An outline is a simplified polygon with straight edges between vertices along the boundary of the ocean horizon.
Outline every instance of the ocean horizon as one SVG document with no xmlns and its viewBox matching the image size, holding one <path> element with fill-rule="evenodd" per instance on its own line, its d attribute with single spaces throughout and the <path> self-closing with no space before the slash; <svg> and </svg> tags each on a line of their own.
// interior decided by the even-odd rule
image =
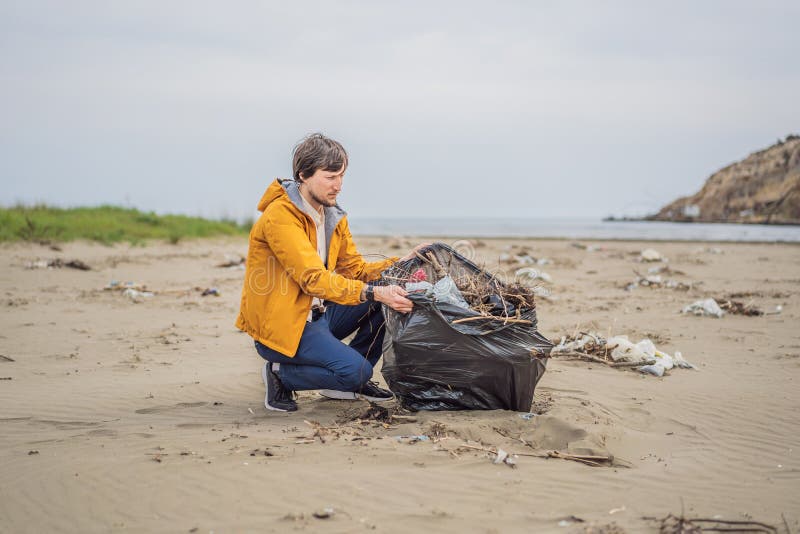
<svg viewBox="0 0 800 534">
<path fill-rule="evenodd" d="M 354 217 L 349 220 L 351 231 L 354 235 L 371 236 L 422 236 L 536 238 L 677 241 L 800 243 L 800 226 L 743 224 L 731 223 L 683 223 L 652 221 L 607 221 L 597 218 L 399 218 Z"/>
</svg>

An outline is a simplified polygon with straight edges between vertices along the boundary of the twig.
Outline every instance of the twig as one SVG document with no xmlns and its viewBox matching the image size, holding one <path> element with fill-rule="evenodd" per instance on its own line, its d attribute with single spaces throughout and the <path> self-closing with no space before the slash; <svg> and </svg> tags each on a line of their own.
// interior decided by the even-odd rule
<svg viewBox="0 0 800 534">
<path fill-rule="evenodd" d="M 563 357 L 579 359 L 604 364 L 616 368 L 633 367 L 656 364 L 656 360 L 649 360 L 634 362 L 615 362 L 612 360 L 607 360 L 585 353 L 574 351 L 569 352 L 562 352 L 551 356 L 561 358 Z"/>
<path fill-rule="evenodd" d="M 604 465 L 599 462 L 611 462 L 613 458 L 603 456 L 581 455 L 574 455 L 565 453 L 561 453 L 558 451 L 553 450 L 548 452 L 548 456 L 567 460 L 571 460 L 586 464 L 587 465 L 597 467 L 601 467 Z"/>
<path fill-rule="evenodd" d="M 530 446 L 532 445 L 525 440 L 520 437 L 514 438 L 509 432 L 499 428 L 495 427 L 494 428 L 495 432 L 496 432 L 502 436 L 507 438 L 516 440 L 523 444 L 525 446 Z"/>
<path fill-rule="evenodd" d="M 692 522 L 697 522 L 716 523 L 732 525 L 753 525 L 761 527 L 769 530 L 776 531 L 776 527 L 763 523 L 757 521 L 739 520 L 708 519 L 702 518 L 696 519 L 691 519 Z"/>
<path fill-rule="evenodd" d="M 632 367 L 648 365 L 652 365 L 656 363 L 656 360 L 645 360 L 647 361 L 631 362 L 617 362 L 609 363 L 608 365 L 615 368 L 628 367 Z"/>
<path fill-rule="evenodd" d="M 442 266 L 436 258 L 432 252 L 428 252 L 427 255 L 436 272 L 437 276 L 444 278 L 448 273 Z"/>
<path fill-rule="evenodd" d="M 608 365 L 610 362 L 601 358 L 585 353 L 574 351 L 569 352 L 565 352 L 554 354 L 550 353 L 552 357 L 559 357 L 557 358 L 565 357 L 585 360 Z"/>
<path fill-rule="evenodd" d="M 506 322 L 511 323 L 528 324 L 532 324 L 532 321 L 523 319 L 506 318 L 493 316 L 489 315 L 480 315 L 482 316 L 477 316 L 458 319 L 451 322 L 451 324 L 457 324 L 479 320 L 484 319 L 488 319 Z"/>
</svg>

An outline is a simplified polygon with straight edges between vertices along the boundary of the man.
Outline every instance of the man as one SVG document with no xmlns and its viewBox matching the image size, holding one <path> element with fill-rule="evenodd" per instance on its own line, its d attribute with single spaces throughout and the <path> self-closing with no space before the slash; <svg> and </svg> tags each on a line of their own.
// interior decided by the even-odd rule
<svg viewBox="0 0 800 534">
<path fill-rule="evenodd" d="M 366 263 L 354 245 L 345 213 L 336 202 L 348 164 L 348 156 L 341 144 L 320 134 L 311 134 L 295 147 L 293 158 L 293 180 L 274 180 L 257 205 L 262 214 L 251 230 L 240 310 L 235 326 L 253 336 L 258 354 L 267 361 L 261 372 L 266 388 L 265 407 L 270 410 L 293 411 L 298 409 L 292 391 L 320 389 L 322 395 L 332 398 L 383 401 L 392 399 L 392 393 L 371 382 L 373 368 L 381 356 L 384 332 L 381 302 L 403 314 L 413 309 L 405 289 L 395 285 L 373 285 L 369 283 L 379 278 L 381 272 L 399 258 Z M 339 341 L 355 332 L 349 346 Z"/>
</svg>

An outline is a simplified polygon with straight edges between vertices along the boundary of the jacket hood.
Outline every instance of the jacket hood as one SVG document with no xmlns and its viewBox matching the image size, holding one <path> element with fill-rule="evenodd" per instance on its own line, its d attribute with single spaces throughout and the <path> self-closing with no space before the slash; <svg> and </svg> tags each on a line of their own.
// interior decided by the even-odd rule
<svg viewBox="0 0 800 534">
<path fill-rule="evenodd" d="M 272 183 L 268 187 L 258 204 L 258 210 L 263 213 L 269 205 L 279 199 L 285 197 L 289 199 L 299 212 L 306 213 L 303 204 L 302 198 L 296 181 L 292 179 L 284 179 L 278 178 Z M 324 207 L 325 219 L 325 227 L 326 247 L 329 251 L 330 245 L 331 237 L 340 220 L 346 216 L 346 212 L 337 204 L 336 205 Z M 323 260 L 327 265 L 327 254 Z"/>
<path fill-rule="evenodd" d="M 257 207 L 258 211 L 263 212 L 266 210 L 267 206 L 282 196 L 287 195 L 297 207 L 301 207 L 300 194 L 296 182 L 292 180 L 278 178 L 269 185 L 259 202 Z"/>
<path fill-rule="evenodd" d="M 258 211 L 264 212 L 268 205 L 284 195 L 286 195 L 293 204 L 301 211 L 305 211 L 297 182 L 292 179 L 287 179 L 277 178 L 266 190 L 258 204 Z M 334 206 L 324 208 L 326 217 L 330 217 L 339 219 L 347 213 L 337 204 Z"/>
</svg>

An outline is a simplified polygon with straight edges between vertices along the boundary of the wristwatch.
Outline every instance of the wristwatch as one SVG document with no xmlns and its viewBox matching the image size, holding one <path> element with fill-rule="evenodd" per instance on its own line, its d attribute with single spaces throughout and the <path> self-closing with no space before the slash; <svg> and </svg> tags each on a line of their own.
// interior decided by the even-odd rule
<svg viewBox="0 0 800 534">
<path fill-rule="evenodd" d="M 366 285 L 365 294 L 365 300 L 370 302 L 374 301 L 374 287 L 371 283 Z"/>
</svg>

